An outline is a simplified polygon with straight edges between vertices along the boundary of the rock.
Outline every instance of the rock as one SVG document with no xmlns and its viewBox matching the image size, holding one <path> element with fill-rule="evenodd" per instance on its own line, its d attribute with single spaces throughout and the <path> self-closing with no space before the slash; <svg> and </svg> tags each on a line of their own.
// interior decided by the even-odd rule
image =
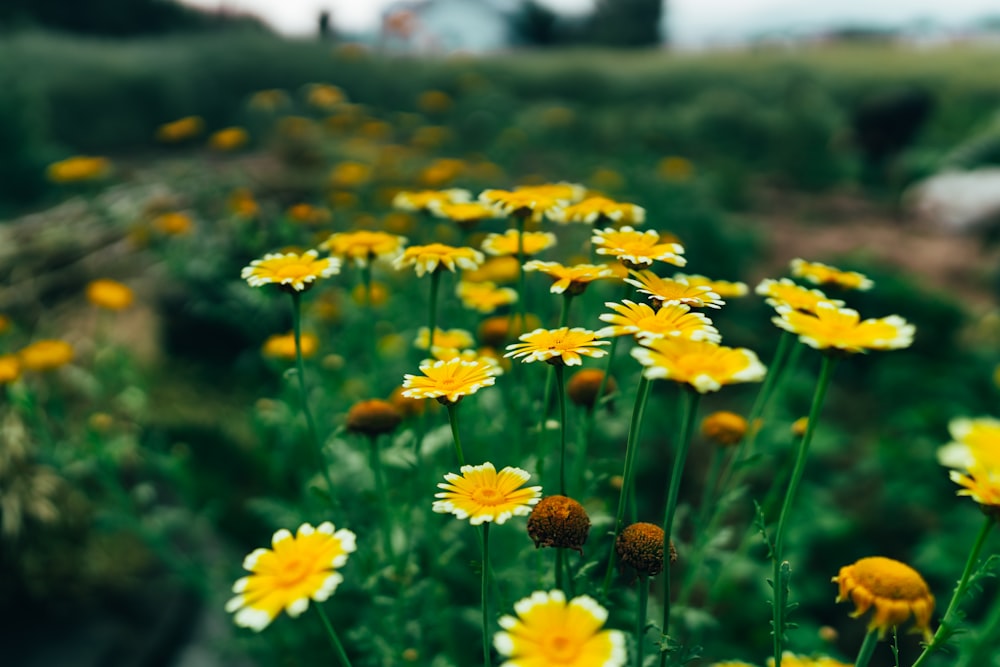
<svg viewBox="0 0 1000 667">
<path fill-rule="evenodd" d="M 979 168 L 971 171 L 954 171 L 942 172 L 915 184 L 904 193 L 904 204 L 922 222 L 940 230 L 956 233 L 971 233 L 991 236 L 1000 225 L 1000 168 Z"/>
</svg>

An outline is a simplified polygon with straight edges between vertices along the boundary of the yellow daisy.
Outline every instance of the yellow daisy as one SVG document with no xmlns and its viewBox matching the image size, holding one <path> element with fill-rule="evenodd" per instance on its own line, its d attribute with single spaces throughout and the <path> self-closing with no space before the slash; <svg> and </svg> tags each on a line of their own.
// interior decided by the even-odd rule
<svg viewBox="0 0 1000 667">
<path fill-rule="evenodd" d="M 446 204 L 453 204 L 469 202 L 471 198 L 471 193 L 465 189 L 455 189 L 412 191 L 403 191 L 396 194 L 392 201 L 392 206 L 397 209 L 413 211 L 433 211 L 435 206 Z"/>
<path fill-rule="evenodd" d="M 19 362 L 22 369 L 30 371 L 44 372 L 54 370 L 70 363 L 73 359 L 75 353 L 73 346 L 63 340 L 53 339 L 47 339 L 34 342 L 21 349 L 18 353 Z"/>
<path fill-rule="evenodd" d="M 686 280 L 690 286 L 704 286 L 709 287 L 710 291 L 714 292 L 724 299 L 741 297 L 747 295 L 749 291 L 748 284 L 736 281 L 714 280 L 702 275 L 692 274 L 675 273 L 673 277 L 676 280 Z"/>
<path fill-rule="evenodd" d="M 497 308 L 515 303 L 518 298 L 517 292 L 513 289 L 505 287 L 498 287 L 494 282 L 476 282 L 460 281 L 456 288 L 456 293 L 465 308 L 471 309 L 486 314 L 494 312 Z"/>
<path fill-rule="evenodd" d="M 954 441 L 938 450 L 938 459 L 941 464 L 951 469 L 950 478 L 962 487 L 958 494 L 968 496 L 984 507 L 1000 508 L 1000 420 L 990 417 L 954 419 L 948 426 Z"/>
<path fill-rule="evenodd" d="M 352 259 L 359 266 L 366 266 L 369 262 L 379 259 L 395 259 L 402 251 L 407 241 L 405 237 L 378 231 L 359 230 L 354 232 L 334 233 L 320 245 L 321 249 L 328 250 L 331 254 L 348 259 Z"/>
<path fill-rule="evenodd" d="M 782 663 L 783 667 L 853 667 L 853 663 L 844 663 L 829 657 L 823 656 L 813 657 L 799 656 L 789 652 L 782 652 Z M 768 667 L 773 667 L 775 663 L 773 657 L 768 659 Z"/>
<path fill-rule="evenodd" d="M 475 393 L 481 388 L 494 385 L 496 372 L 494 367 L 483 361 L 468 361 L 457 357 L 447 361 L 425 361 L 420 367 L 421 376 L 406 374 L 404 378 L 402 395 L 407 398 L 433 398 L 444 404 L 456 403 L 464 397 Z"/>
<path fill-rule="evenodd" d="M 606 302 L 605 305 L 616 312 L 600 314 L 599 319 L 612 325 L 596 331 L 599 337 L 633 335 L 638 339 L 647 338 L 678 337 L 694 340 L 706 340 L 719 343 L 721 336 L 708 317 L 700 313 L 691 312 L 690 306 L 683 304 L 675 304 L 661 307 L 657 311 L 645 304 L 637 304 L 627 299 L 620 303 Z"/>
<path fill-rule="evenodd" d="M 504 615 L 498 621 L 503 630 L 494 635 L 494 646 L 502 657 L 507 658 L 500 667 L 623 667 L 628 660 L 625 635 L 620 630 L 601 630 L 609 613 L 591 597 L 584 595 L 576 597 L 567 602 L 563 592 L 558 589 L 548 592 L 536 591 L 529 597 L 520 600 L 513 605 L 517 616 Z"/>
<path fill-rule="evenodd" d="M 471 333 L 462 329 L 443 330 L 439 328 L 435 327 L 434 344 L 434 348 L 459 349 L 467 348 L 473 345 L 474 339 Z M 428 327 L 419 327 L 414 346 L 419 349 L 429 349 L 429 331 Z"/>
<path fill-rule="evenodd" d="M 463 274 L 464 280 L 471 282 L 479 282 L 490 281 L 498 283 L 511 283 L 517 281 L 521 266 L 516 257 L 506 256 L 487 258 L 481 267 L 473 271 L 468 271 Z"/>
<path fill-rule="evenodd" d="M 433 512 L 454 514 L 458 519 L 469 519 L 471 525 L 478 525 L 489 521 L 500 526 L 513 516 L 525 516 L 529 514 L 532 506 L 538 503 L 541 498 L 541 486 L 520 487 L 530 479 L 530 474 L 519 468 L 507 466 L 497 473 L 493 463 L 487 462 L 479 466 L 465 465 L 460 468 L 461 475 L 447 472 L 444 483 L 436 485 L 444 491 L 436 493 L 432 508 Z"/>
<path fill-rule="evenodd" d="M 817 262 L 808 262 L 800 258 L 791 260 L 790 267 L 792 275 L 818 285 L 832 284 L 845 289 L 853 289 L 863 291 L 871 289 L 874 285 L 873 281 L 860 273 L 851 271 L 844 271 L 828 265 Z"/>
<path fill-rule="evenodd" d="M 293 252 L 283 254 L 279 253 L 266 254 L 262 259 L 253 260 L 250 264 L 242 269 L 241 276 L 252 288 L 274 283 L 287 290 L 304 291 L 310 288 L 316 279 L 329 277 L 339 272 L 340 260 L 332 257 L 320 259 L 316 250 L 310 250 L 300 255 Z"/>
<path fill-rule="evenodd" d="M 578 222 L 592 224 L 609 222 L 630 224 L 643 224 L 645 220 L 646 209 L 634 204 L 617 202 L 605 197 L 596 196 L 587 198 L 580 202 L 566 207 L 553 215 L 554 220 L 561 223 Z"/>
<path fill-rule="evenodd" d="M 496 213 L 494 209 L 479 202 L 451 202 L 433 201 L 429 206 L 429 210 L 439 217 L 451 220 L 462 226 L 470 227 L 484 220 L 496 218 Z"/>
<path fill-rule="evenodd" d="M 266 340 L 262 348 L 263 356 L 290 361 L 295 361 L 296 355 L 294 332 L 289 332 L 285 334 L 274 334 Z M 313 356 L 318 348 L 318 340 L 315 335 L 303 332 L 300 336 L 301 353 L 304 358 Z"/>
<path fill-rule="evenodd" d="M 543 361 L 553 364 L 560 363 L 568 366 L 581 365 L 583 356 L 598 358 L 605 356 L 608 352 L 600 348 L 601 345 L 609 345 L 610 341 L 600 340 L 595 332 L 577 327 L 573 328 L 564 327 L 551 330 L 540 328 L 518 337 L 521 342 L 506 346 L 508 351 L 503 357 L 521 358 L 524 363 Z"/>
<path fill-rule="evenodd" d="M 330 597 L 344 578 L 337 570 L 345 565 L 349 554 L 356 550 L 355 533 L 345 529 L 335 530 L 333 523 L 325 522 L 315 528 L 307 522 L 301 525 L 294 536 L 286 529 L 277 530 L 272 539 L 272 549 L 257 548 L 244 559 L 243 567 L 254 574 L 237 579 L 233 587 L 234 596 L 226 603 L 226 612 L 235 613 L 234 623 L 260 632 L 283 610 L 294 618 L 308 609 L 310 599 L 321 603 Z"/>
<path fill-rule="evenodd" d="M 494 376 L 499 376 L 504 374 L 504 369 L 496 352 L 493 348 L 485 347 L 478 349 L 467 349 L 461 350 L 454 348 L 436 347 L 431 354 L 433 359 L 447 362 L 457 358 L 469 362 L 475 362 L 485 364 L 491 368 Z"/>
<path fill-rule="evenodd" d="M 854 353 L 869 350 L 886 350 L 906 348 L 912 343 L 915 328 L 898 315 L 861 321 L 858 312 L 847 308 L 839 308 L 832 303 L 817 303 L 815 313 L 805 313 L 786 306 L 777 306 L 778 315 L 771 320 L 778 327 L 798 335 L 802 342 L 817 349 L 835 349 Z"/>
<path fill-rule="evenodd" d="M 234 151 L 246 145 L 249 140 L 249 136 L 246 130 L 241 127 L 228 127 L 217 131 L 210 135 L 208 139 L 208 145 L 211 149 L 222 152 Z"/>
<path fill-rule="evenodd" d="M 56 183 L 70 183 L 103 179 L 109 175 L 111 170 L 111 162 L 106 157 L 82 156 L 75 156 L 51 164 L 47 167 L 46 174 L 49 180 Z"/>
<path fill-rule="evenodd" d="M 526 192 L 538 195 L 549 197 L 568 204 L 579 202 L 585 197 L 586 189 L 583 185 L 576 183 L 561 182 L 557 183 L 553 183 L 533 185 L 526 185 L 518 186 L 514 191 L 523 193 Z"/>
<path fill-rule="evenodd" d="M 663 278 L 649 270 L 636 271 L 630 270 L 631 278 L 626 278 L 625 282 L 637 288 L 639 292 L 644 293 L 664 306 L 679 304 L 685 304 L 691 307 L 698 308 L 706 307 L 719 308 L 725 303 L 719 294 L 715 292 L 707 285 L 692 285 L 684 278 Z"/>
<path fill-rule="evenodd" d="M 644 374 L 647 379 L 666 379 L 688 384 L 701 393 L 719 390 L 723 385 L 744 382 L 756 382 L 762 380 L 767 370 L 753 351 L 745 348 L 730 348 L 706 341 L 695 341 L 679 338 L 641 339 L 641 346 L 633 349 L 630 353 L 645 367 Z"/>
<path fill-rule="evenodd" d="M 552 216 L 556 210 L 565 205 L 566 201 L 545 194 L 527 190 L 512 191 L 493 189 L 489 189 L 482 192 L 479 197 L 479 201 L 488 206 L 492 207 L 497 214 L 512 217 L 529 219 L 538 222 L 546 215 Z"/>
<path fill-rule="evenodd" d="M 851 617 L 859 617 L 873 607 L 875 611 L 868 626 L 869 631 L 878 630 L 881 637 L 890 628 L 901 625 L 912 615 L 915 621 L 915 631 L 922 632 L 927 641 L 931 640 L 930 622 L 935 603 L 935 599 L 920 574 L 904 563 L 884 557 L 867 557 L 842 568 L 833 580 L 839 587 L 837 602 L 852 601 L 856 607 Z"/>
<path fill-rule="evenodd" d="M 684 266 L 687 260 L 679 255 L 684 253 L 683 245 L 673 242 L 661 242 L 660 234 L 654 230 L 638 231 L 629 226 L 625 226 L 619 229 L 608 228 L 594 231 L 591 241 L 597 247 L 596 253 L 613 256 L 626 266 L 633 269 L 648 268 L 655 261 L 662 261 L 678 266 Z"/>
<path fill-rule="evenodd" d="M 13 355 L 0 355 L 0 385 L 11 383 L 19 379 L 21 372 L 21 365 L 17 356 Z"/>
<path fill-rule="evenodd" d="M 133 303 L 134 297 L 133 291 L 127 286 L 119 282 L 108 279 L 99 279 L 89 282 L 86 289 L 86 298 L 92 305 L 109 310 L 122 310 L 127 308 Z"/>
<path fill-rule="evenodd" d="M 482 250 L 492 256 L 518 256 L 519 235 L 517 230 L 511 229 L 502 234 L 494 233 L 488 234 L 481 245 Z M 548 232 L 523 232 L 521 244 L 523 256 L 533 256 L 555 245 L 556 241 L 555 234 Z"/>
<path fill-rule="evenodd" d="M 484 257 L 482 253 L 472 248 L 466 247 L 455 247 L 439 243 L 409 247 L 393 261 L 394 268 L 400 269 L 410 266 L 414 267 L 418 277 L 430 272 L 438 271 L 444 269 L 454 272 L 457 267 L 463 269 L 476 269 L 483 263 Z"/>
<path fill-rule="evenodd" d="M 765 279 L 754 289 L 757 294 L 766 297 L 766 303 L 775 308 L 784 305 L 796 310 L 813 313 L 819 303 L 829 303 L 841 308 L 845 305 L 843 301 L 829 298 L 820 290 L 806 288 L 798 285 L 788 278 L 775 279 Z"/>
<path fill-rule="evenodd" d="M 203 130 L 204 126 L 204 122 L 202 118 L 198 116 L 189 116 L 170 122 L 166 123 L 158 127 L 156 131 L 156 139 L 165 143 L 173 143 L 182 141 L 198 136 Z"/>
<path fill-rule="evenodd" d="M 565 266 L 556 262 L 548 262 L 537 260 L 532 260 L 524 264 L 524 271 L 539 271 L 545 273 L 554 281 L 550 289 L 550 293 L 561 294 L 568 290 L 570 294 L 576 295 L 582 293 L 590 282 L 600 279 L 613 277 L 614 273 L 610 267 L 588 264 L 579 264 L 572 266 Z"/>
</svg>

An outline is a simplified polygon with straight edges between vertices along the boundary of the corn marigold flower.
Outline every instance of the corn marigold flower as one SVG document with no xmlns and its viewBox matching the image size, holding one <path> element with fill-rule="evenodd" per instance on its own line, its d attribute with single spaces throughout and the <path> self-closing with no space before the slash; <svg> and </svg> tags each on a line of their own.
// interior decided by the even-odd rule
<svg viewBox="0 0 1000 667">
<path fill-rule="evenodd" d="M 160 214 L 152 220 L 151 224 L 154 230 L 161 234 L 168 236 L 182 236 L 191 233 L 194 227 L 194 223 L 190 215 L 177 211 L 171 211 Z"/>
<path fill-rule="evenodd" d="M 766 303 L 775 308 L 782 306 L 787 306 L 795 310 L 811 313 L 815 312 L 819 303 L 829 303 L 841 308 L 845 305 L 843 301 L 829 298 L 821 290 L 802 287 L 787 278 L 762 280 L 755 289 L 756 294 L 766 297 Z"/>
<path fill-rule="evenodd" d="M 818 285 L 834 285 L 844 289 L 852 289 L 862 291 L 872 289 L 874 282 L 859 272 L 841 270 L 831 266 L 817 262 L 808 262 L 800 258 L 791 260 L 790 267 L 792 275 Z"/>
<path fill-rule="evenodd" d="M 73 360 L 75 352 L 72 345 L 62 340 L 56 339 L 43 339 L 30 344 L 20 350 L 18 356 L 21 368 L 28 371 L 42 372 L 54 370 L 68 364 Z"/>
<path fill-rule="evenodd" d="M 422 375 L 405 374 L 402 395 L 408 398 L 433 398 L 445 404 L 455 404 L 464 397 L 475 393 L 481 388 L 494 385 L 497 373 L 494 367 L 483 361 L 469 361 L 459 358 L 448 360 L 425 361 L 419 368 Z"/>
<path fill-rule="evenodd" d="M 86 288 L 86 298 L 92 305 L 109 310 L 122 310 L 129 307 L 133 303 L 134 297 L 133 291 L 127 286 L 119 282 L 108 279 L 99 279 L 89 282 Z"/>
<path fill-rule="evenodd" d="M 706 307 L 719 309 L 725 303 L 719 294 L 713 291 L 706 285 L 691 285 L 686 279 L 668 278 L 663 278 L 649 270 L 636 271 L 630 270 L 631 278 L 626 278 L 625 282 L 637 288 L 639 292 L 646 294 L 651 299 L 664 306 L 676 304 L 685 304 L 694 308 L 701 308 Z"/>
<path fill-rule="evenodd" d="M 460 281 L 456 287 L 456 293 L 465 308 L 472 309 L 484 314 L 491 313 L 500 307 L 515 303 L 519 296 L 513 288 L 499 287 L 493 282 L 478 282 Z"/>
<path fill-rule="evenodd" d="M 566 207 L 554 213 L 552 217 L 556 221 L 562 223 L 578 222 L 590 224 L 605 223 L 609 222 L 636 225 L 644 223 L 646 212 L 644 208 L 630 203 L 620 203 L 605 197 L 596 196 L 587 198 L 580 202 Z"/>
<path fill-rule="evenodd" d="M 13 355 L 0 355 L 0 385 L 11 383 L 19 379 L 21 374 L 21 365 L 17 356 Z"/>
<path fill-rule="evenodd" d="M 793 435 L 799 437 L 803 437 L 808 427 L 808 418 L 806 415 L 795 420 L 792 424 L 790 429 Z"/>
<path fill-rule="evenodd" d="M 618 630 L 601 630 L 609 613 L 592 598 L 583 594 L 568 601 L 561 590 L 553 590 L 549 592 L 537 591 L 513 604 L 516 616 L 504 615 L 498 621 L 503 630 L 494 635 L 494 647 L 505 660 L 500 667 L 533 667 L 563 665 L 567 667 L 624 667 L 628 659 L 625 634 Z"/>
<path fill-rule="evenodd" d="M 204 120 L 199 116 L 187 116 L 171 122 L 166 123 L 158 127 L 156 131 L 156 139 L 164 143 L 175 143 L 191 139 L 200 135 L 204 128 Z"/>
<path fill-rule="evenodd" d="M 970 497 L 987 511 L 1000 514 L 1000 420 L 990 417 L 954 419 L 948 426 L 954 441 L 938 449 L 938 459 L 941 464 L 951 469 L 949 475 L 951 480 L 963 487 L 957 494 Z"/>
<path fill-rule="evenodd" d="M 498 256 L 518 256 L 519 234 L 517 229 L 511 229 L 501 234 L 495 233 L 488 234 L 481 245 L 482 250 L 489 255 Z M 556 245 L 556 236 L 550 232 L 524 232 L 522 236 L 522 252 L 524 256 L 532 256 Z"/>
<path fill-rule="evenodd" d="M 853 663 L 844 663 L 829 657 L 823 656 L 813 657 L 799 656 L 789 652 L 782 652 L 782 663 L 783 667 L 853 667 Z M 768 667 L 773 667 L 775 663 L 773 657 L 768 659 Z"/>
<path fill-rule="evenodd" d="M 563 182 L 554 183 L 547 183 L 532 185 L 525 185 L 519 186 L 514 190 L 517 192 L 526 192 L 552 198 L 558 201 L 571 204 L 582 201 L 586 194 L 586 188 L 582 185 L 577 183 Z"/>
<path fill-rule="evenodd" d="M 685 281 L 692 287 L 704 286 L 724 299 L 729 298 L 737 298 L 747 295 L 749 291 L 748 285 L 742 282 L 736 281 L 714 280 L 702 275 L 696 274 L 691 274 L 675 273 L 673 277 L 674 281 Z"/>
<path fill-rule="evenodd" d="M 407 241 L 405 237 L 379 231 L 360 230 L 349 232 L 337 233 L 333 234 L 320 244 L 320 248 L 328 251 L 332 254 L 341 257 L 345 260 L 353 260 L 356 265 L 362 267 L 377 259 L 394 259 L 398 257 Z"/>
<path fill-rule="evenodd" d="M 447 189 L 443 190 L 403 191 L 396 194 L 392 201 L 392 207 L 408 211 L 434 211 L 436 207 L 446 204 L 468 203 L 471 199 L 471 194 L 468 190 L 460 189 Z"/>
<path fill-rule="evenodd" d="M 530 479 L 530 474 L 519 468 L 507 466 L 498 472 L 490 461 L 478 466 L 466 465 L 460 468 L 461 475 L 447 472 L 444 483 L 436 485 L 444 491 L 435 494 L 436 499 L 431 509 L 438 513 L 452 513 L 460 520 L 468 519 L 473 526 L 486 522 L 502 524 L 513 516 L 524 516 L 530 513 L 532 507 L 539 502 L 541 495 L 541 486 L 520 487 Z"/>
<path fill-rule="evenodd" d="M 429 210 L 433 212 L 436 216 L 450 220 L 465 228 L 471 228 L 484 220 L 496 218 L 495 210 L 478 202 L 459 202 L 453 203 L 434 201 L 429 206 Z"/>
<path fill-rule="evenodd" d="M 494 349 L 489 347 L 485 347 L 477 349 L 469 349 L 461 350 L 454 348 L 436 347 L 431 354 L 433 360 L 448 361 L 457 358 L 465 361 L 481 363 L 485 364 L 491 367 L 495 376 L 501 376 L 504 372 L 504 368 L 501 362 L 502 360 Z"/>
<path fill-rule="evenodd" d="M 84 156 L 75 156 L 50 164 L 47 168 L 47 178 L 54 183 L 69 183 L 98 180 L 102 179 L 108 176 L 111 170 L 111 163 L 106 157 Z"/>
<path fill-rule="evenodd" d="M 685 251 L 681 244 L 673 242 L 661 242 L 660 234 L 654 230 L 638 231 L 629 226 L 624 226 L 619 229 L 609 228 L 594 231 L 591 241 L 596 247 L 597 254 L 608 255 L 616 258 L 624 265 L 632 269 L 648 268 L 656 261 L 661 261 L 678 266 L 684 266 L 687 260 L 681 256 Z"/>
<path fill-rule="evenodd" d="M 664 532 L 662 528 L 654 524 L 643 522 L 638 522 L 630 525 L 623 529 L 616 539 L 615 548 L 621 566 L 631 568 L 641 575 L 654 576 L 660 573 L 664 567 Z M 671 541 L 670 546 L 670 561 L 675 562 L 678 558 Z"/>
<path fill-rule="evenodd" d="M 554 495 L 543 498 L 534 508 L 528 518 L 527 532 L 537 548 L 544 547 L 565 548 L 574 550 L 583 555 L 582 548 L 588 538 L 591 522 L 584 508 L 577 500 L 561 495 Z"/>
<path fill-rule="evenodd" d="M 346 427 L 349 432 L 359 433 L 370 436 L 376 436 L 392 432 L 397 428 L 403 419 L 403 415 L 397 407 L 390 402 L 378 399 L 371 399 L 356 403 L 349 409 L 346 420 Z"/>
<path fill-rule="evenodd" d="M 666 379 L 690 385 L 700 393 L 718 391 L 723 385 L 744 382 L 756 382 L 763 379 L 766 369 L 753 351 L 745 348 L 731 348 L 707 341 L 696 341 L 679 338 L 646 339 L 640 339 L 641 346 L 634 348 L 630 353 L 646 368 L 643 372 L 646 379 Z"/>
<path fill-rule="evenodd" d="M 372 167 L 364 163 L 353 161 L 345 161 L 334 166 L 331 170 L 329 176 L 329 182 L 332 187 L 344 189 L 353 189 L 361 187 L 367 184 L 372 179 Z"/>
<path fill-rule="evenodd" d="M 329 209 L 312 205 L 312 204 L 301 202 L 290 206 L 286 210 L 286 215 L 291 221 L 308 225 L 318 225 L 329 222 L 333 216 Z"/>
<path fill-rule="evenodd" d="M 564 327 L 551 330 L 540 328 L 518 337 L 519 342 L 506 346 L 508 351 L 503 357 L 520 358 L 525 364 L 539 361 L 570 366 L 581 365 L 583 356 L 598 358 L 605 356 L 608 352 L 598 346 L 610 345 L 610 341 L 600 340 L 596 332 L 577 327 Z"/>
<path fill-rule="evenodd" d="M 922 632 L 927 641 L 931 640 L 930 622 L 935 600 L 923 578 L 916 570 L 899 561 L 883 557 L 867 557 L 842 568 L 833 580 L 839 587 L 837 602 L 852 601 L 856 607 L 850 616 L 858 618 L 874 606 L 875 611 L 868 625 L 868 631 L 878 630 L 880 637 L 890 628 L 902 625 L 912 614 L 915 622 L 915 631 Z"/>
<path fill-rule="evenodd" d="M 234 126 L 225 128 L 217 131 L 210 135 L 208 139 L 208 146 L 213 150 L 221 152 L 225 152 L 234 151 L 246 145 L 249 140 L 249 136 L 247 132 L 244 128 Z"/>
<path fill-rule="evenodd" d="M 464 349 L 472 346 L 474 342 L 472 334 L 466 330 L 458 329 L 443 330 L 436 327 L 433 342 L 435 348 L 458 349 Z M 419 327 L 414 346 L 419 349 L 430 349 L 429 332 L 428 327 Z"/>
<path fill-rule="evenodd" d="M 604 379 L 605 372 L 599 369 L 580 369 L 569 378 L 566 385 L 567 395 L 574 404 L 590 409 L 594 407 L 597 401 L 597 397 L 601 384 Z M 614 394 L 617 390 L 617 384 L 613 376 L 609 376 L 605 383 L 604 396 Z"/>
<path fill-rule="evenodd" d="M 858 311 L 847 308 L 841 308 L 829 303 L 818 303 L 814 313 L 799 312 L 788 306 L 780 306 L 776 308 L 778 315 L 771 320 L 776 326 L 799 336 L 800 341 L 816 349 L 832 349 L 853 353 L 864 352 L 868 350 L 889 350 L 906 348 L 912 344 L 915 328 L 898 315 L 861 321 Z"/>
<path fill-rule="evenodd" d="M 301 254 L 295 252 L 266 254 L 262 259 L 253 260 L 250 264 L 242 269 L 241 276 L 251 287 L 258 287 L 268 284 L 276 284 L 284 289 L 301 292 L 311 288 L 315 280 L 332 276 L 338 273 L 340 268 L 340 260 L 332 257 L 320 259 L 316 250 L 310 250 Z"/>
<path fill-rule="evenodd" d="M 546 262 L 538 260 L 532 260 L 524 264 L 524 271 L 540 271 L 552 278 L 553 282 L 549 292 L 556 294 L 561 294 L 568 291 L 571 295 L 577 295 L 582 293 L 591 281 L 613 277 L 613 272 L 609 267 L 589 264 L 579 264 L 572 266 L 565 266 L 556 262 Z"/>
<path fill-rule="evenodd" d="M 479 196 L 479 202 L 491 207 L 499 215 L 532 220 L 538 223 L 546 214 L 550 217 L 562 206 L 566 204 L 566 200 L 553 197 L 549 195 L 528 190 L 511 191 L 494 189 L 489 189 L 482 192 Z"/>
<path fill-rule="evenodd" d="M 260 208 L 251 191 L 245 188 L 237 188 L 232 191 L 227 201 L 227 206 L 230 212 L 237 216 L 245 218 L 253 218 L 259 213 Z"/>
<path fill-rule="evenodd" d="M 294 331 L 283 334 L 276 334 L 269 336 L 262 347 L 262 354 L 267 357 L 293 362 L 296 358 L 296 353 Z M 312 357 L 316 354 L 319 344 L 316 336 L 309 333 L 300 333 L 300 339 L 301 353 L 304 358 Z"/>
<path fill-rule="evenodd" d="M 438 243 L 409 247 L 392 262 L 397 270 L 413 265 L 418 277 L 444 269 L 455 272 L 456 267 L 464 269 L 476 269 L 483 263 L 484 257 L 482 253 L 472 248 L 466 247 L 455 247 Z"/>
<path fill-rule="evenodd" d="M 605 305 L 616 312 L 600 314 L 599 319 L 611 325 L 597 331 L 598 336 L 603 337 L 634 335 L 637 339 L 646 338 L 678 337 L 694 340 L 707 340 L 717 343 L 721 341 L 721 336 L 708 317 L 700 313 L 691 312 L 691 307 L 685 304 L 672 304 L 655 310 L 647 304 L 637 304 L 627 299 L 619 303 L 606 301 Z"/>
<path fill-rule="evenodd" d="M 701 432 L 704 437 L 721 445 L 728 446 L 734 445 L 740 442 L 748 430 L 748 422 L 742 415 L 729 411 L 716 411 L 706 416 L 701 422 Z"/>
<path fill-rule="evenodd" d="M 356 550 L 356 535 L 347 529 L 335 530 L 333 523 L 325 522 L 315 528 L 307 522 L 301 525 L 294 536 L 286 529 L 279 530 L 272 536 L 272 549 L 258 548 L 244 558 L 243 567 L 253 574 L 238 579 L 233 586 L 234 597 L 225 604 L 226 612 L 235 613 L 234 623 L 261 632 L 283 609 L 289 616 L 297 617 L 307 610 L 310 599 L 319 602 L 326 601 L 344 579 L 337 570 L 345 565 L 349 555 Z"/>
</svg>

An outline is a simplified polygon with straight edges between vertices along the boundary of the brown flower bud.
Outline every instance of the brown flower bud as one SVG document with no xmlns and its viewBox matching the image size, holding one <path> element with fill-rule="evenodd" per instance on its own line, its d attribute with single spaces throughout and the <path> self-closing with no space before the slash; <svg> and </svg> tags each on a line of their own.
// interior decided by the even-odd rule
<svg viewBox="0 0 1000 667">
<path fill-rule="evenodd" d="M 594 408 L 601 383 L 604 377 L 604 372 L 598 369 L 581 369 L 572 376 L 567 383 L 566 390 L 570 399 L 574 404 L 585 407 L 589 410 Z M 614 393 L 617 389 L 617 385 L 613 377 L 609 377 L 605 385 L 604 396 Z"/>
<path fill-rule="evenodd" d="M 588 537 L 590 526 L 590 520 L 582 505 L 575 500 L 561 495 L 554 495 L 543 498 L 534 508 L 527 521 L 527 532 L 537 547 L 552 547 L 572 549 L 582 554 L 582 547 Z"/>
<path fill-rule="evenodd" d="M 648 523 L 640 522 L 627 526 L 616 539 L 616 552 L 623 567 L 630 567 L 641 575 L 654 576 L 662 571 L 664 567 L 664 555 L 663 551 L 664 533 L 661 527 Z M 670 559 L 673 563 L 678 559 L 672 541 L 669 546 Z"/>
<path fill-rule="evenodd" d="M 747 420 L 739 414 L 727 411 L 717 411 L 705 417 L 702 422 L 701 427 L 702 436 L 723 446 L 730 446 L 739 443 L 746 433 L 748 426 Z"/>
<path fill-rule="evenodd" d="M 375 436 L 391 432 L 397 428 L 403 417 L 400 411 L 391 403 L 377 399 L 373 399 L 360 402 L 352 406 L 347 415 L 347 431 Z"/>
</svg>

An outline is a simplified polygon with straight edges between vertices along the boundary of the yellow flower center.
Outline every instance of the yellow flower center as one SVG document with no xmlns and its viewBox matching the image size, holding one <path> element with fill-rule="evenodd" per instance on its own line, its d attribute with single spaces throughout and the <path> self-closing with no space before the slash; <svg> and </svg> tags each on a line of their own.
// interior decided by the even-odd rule
<svg viewBox="0 0 1000 667">
<path fill-rule="evenodd" d="M 897 600 L 918 600 L 928 596 L 927 586 L 919 575 L 913 569 L 902 563 L 887 558 L 877 557 L 860 559 L 854 566 L 853 576 L 860 587 L 864 588 L 877 596 Z"/>
<path fill-rule="evenodd" d="M 276 572 L 275 577 L 280 586 L 290 588 L 301 582 L 308 574 L 314 570 L 313 565 L 310 559 L 299 556 L 289 558 L 283 562 L 281 568 Z"/>
<path fill-rule="evenodd" d="M 487 487 L 482 487 L 475 489 L 472 493 L 472 499 L 483 505 L 495 505 L 504 501 L 503 496 L 496 489 Z"/>
<path fill-rule="evenodd" d="M 563 634 L 556 634 L 543 640 L 542 648 L 547 659 L 556 663 L 569 664 L 578 656 L 580 647 L 579 644 Z"/>
<path fill-rule="evenodd" d="M 292 264 L 279 267 L 275 269 L 275 274 L 281 278 L 300 278 L 311 274 L 310 268 L 302 264 Z"/>
</svg>

